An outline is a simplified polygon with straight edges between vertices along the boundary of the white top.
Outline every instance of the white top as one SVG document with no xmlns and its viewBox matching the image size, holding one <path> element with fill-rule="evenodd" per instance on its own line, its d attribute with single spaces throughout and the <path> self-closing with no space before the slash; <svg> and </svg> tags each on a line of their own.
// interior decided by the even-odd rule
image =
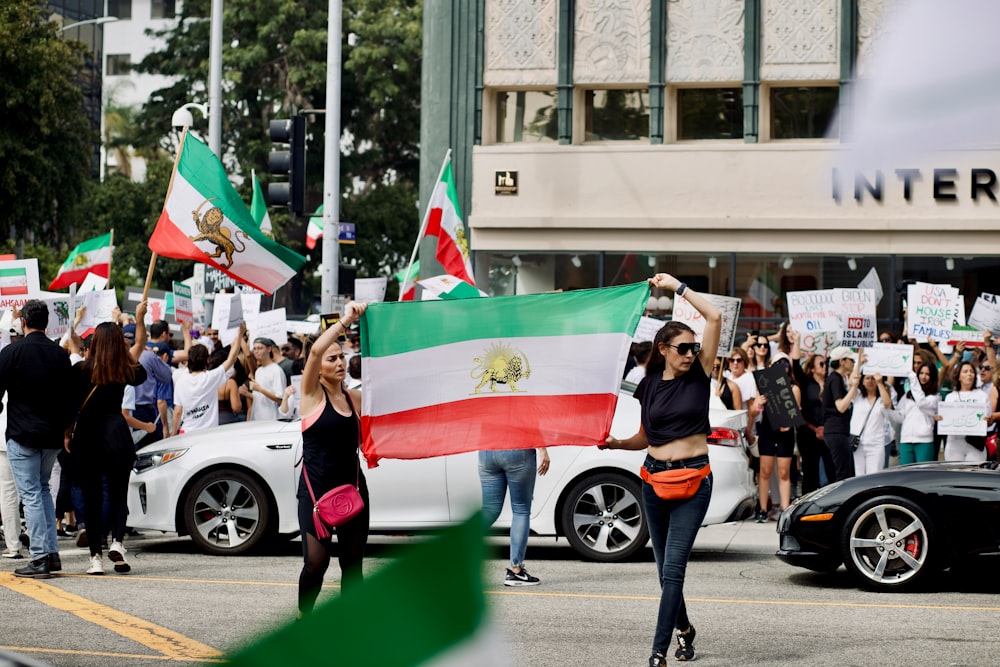
<svg viewBox="0 0 1000 667">
<path fill-rule="evenodd" d="M 887 437 L 887 422 L 896 420 L 900 418 L 894 410 L 885 408 L 882 402 L 881 394 L 876 390 L 874 405 L 870 404 L 867 398 L 861 395 L 860 390 L 853 402 L 853 409 L 850 426 L 850 433 L 854 435 L 861 435 L 861 446 L 884 447 L 889 441 Z"/>
<path fill-rule="evenodd" d="M 627 382 L 637 385 L 646 374 L 646 370 L 645 366 L 637 365 L 630 370 L 626 375 L 624 379 Z"/>
<path fill-rule="evenodd" d="M 744 405 L 747 405 L 748 400 L 755 398 L 758 394 L 753 374 L 751 371 L 746 371 L 738 378 L 727 372 L 726 377 L 736 383 L 739 388 Z"/>
<path fill-rule="evenodd" d="M 218 389 L 225 384 L 227 377 L 227 369 L 222 366 L 213 369 L 195 373 L 183 373 L 175 376 L 174 405 L 182 407 L 181 428 L 185 433 L 207 429 L 219 425 Z"/>
<path fill-rule="evenodd" d="M 909 386 L 912 399 L 904 395 L 900 400 L 896 408 L 897 413 L 902 415 L 902 427 L 900 437 L 900 443 L 928 443 L 934 440 L 934 420 L 940 400 L 939 394 L 925 395 L 921 387 L 916 374 L 911 372 L 909 376 Z"/>
<path fill-rule="evenodd" d="M 287 386 L 284 372 L 278 363 L 273 363 L 267 366 L 258 367 L 254 376 L 254 383 L 280 398 Z M 253 404 L 251 416 L 251 421 L 274 420 L 279 418 L 279 404 L 255 390 L 253 394 Z"/>
</svg>

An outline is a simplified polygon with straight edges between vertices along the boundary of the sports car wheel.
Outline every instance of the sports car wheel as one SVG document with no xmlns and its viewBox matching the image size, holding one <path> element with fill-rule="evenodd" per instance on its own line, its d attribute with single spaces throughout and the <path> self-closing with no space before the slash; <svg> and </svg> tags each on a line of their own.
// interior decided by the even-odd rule
<svg viewBox="0 0 1000 667">
<path fill-rule="evenodd" d="M 571 546 L 584 558 L 597 561 L 612 562 L 625 559 L 646 545 L 648 536 L 638 482 L 616 473 L 602 473 L 581 480 L 571 488 L 565 499 L 562 512 L 562 528 Z"/>
<path fill-rule="evenodd" d="M 189 533 L 196 544 L 203 550 L 214 555 L 234 555 L 246 552 L 254 548 L 267 536 L 271 511 L 268 497 L 258 481 L 241 471 L 223 469 L 213 471 L 197 479 L 186 494 L 184 502 L 184 519 Z"/>
<path fill-rule="evenodd" d="M 904 590 L 914 586 L 932 571 L 931 559 L 935 545 L 933 527 L 925 512 L 913 502 L 901 497 L 887 496 L 872 499 L 864 503 L 852 512 L 845 525 L 842 537 L 842 546 L 846 568 L 866 586 L 883 591 Z"/>
</svg>

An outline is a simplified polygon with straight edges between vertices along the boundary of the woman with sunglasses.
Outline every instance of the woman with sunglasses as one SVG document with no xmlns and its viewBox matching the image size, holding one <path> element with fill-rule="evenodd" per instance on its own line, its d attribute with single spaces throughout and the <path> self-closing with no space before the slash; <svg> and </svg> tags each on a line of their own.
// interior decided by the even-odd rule
<svg viewBox="0 0 1000 667">
<path fill-rule="evenodd" d="M 801 396 L 801 409 L 805 424 L 797 428 L 796 439 L 801 461 L 802 481 L 802 493 L 807 494 L 834 479 L 835 471 L 832 458 L 824 440 L 824 429 L 823 390 L 827 375 L 827 360 L 823 354 L 810 354 L 806 359 L 804 366 L 797 361 L 803 357 L 800 345 L 801 338 L 799 333 L 793 329 L 787 329 L 792 345 L 790 357 L 796 362 L 792 365 L 793 375 L 800 388 Z"/>
<path fill-rule="evenodd" d="M 762 335 L 757 335 L 752 343 L 748 351 L 751 356 L 749 370 L 754 371 L 759 370 L 763 370 L 769 367 L 771 362 L 771 353 L 770 344 L 767 337 Z"/>
<path fill-rule="evenodd" d="M 693 330 L 683 323 L 671 321 L 659 330 L 653 340 L 653 351 L 647 366 L 647 372 L 634 393 L 641 406 L 641 423 L 638 433 L 622 441 L 609 435 L 602 448 L 648 451 L 643 468 L 649 474 L 678 469 L 705 469 L 709 464 L 707 436 L 711 431 L 709 420 L 710 376 L 719 343 L 721 324 L 721 312 L 706 299 L 669 274 L 659 273 L 648 281 L 655 287 L 669 289 L 686 299 L 705 319 L 701 344 L 696 342 Z M 688 618 L 683 596 L 683 587 L 686 569 L 695 538 L 707 511 L 711 495 L 713 478 L 709 470 L 692 496 L 677 500 L 661 500 L 650 483 L 642 483 L 642 497 L 661 588 L 661 597 L 649 666 L 656 667 L 664 665 L 674 629 L 678 629 L 675 659 L 683 661 L 694 659 L 695 630 Z"/>
</svg>

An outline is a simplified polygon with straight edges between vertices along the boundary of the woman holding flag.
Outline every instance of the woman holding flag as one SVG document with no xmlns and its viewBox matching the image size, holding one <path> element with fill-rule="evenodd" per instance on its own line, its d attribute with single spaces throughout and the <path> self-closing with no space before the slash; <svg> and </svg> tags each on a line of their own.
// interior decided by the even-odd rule
<svg viewBox="0 0 1000 667">
<path fill-rule="evenodd" d="M 361 439 L 361 390 L 347 390 L 344 385 L 347 371 L 347 365 L 343 349 L 337 340 L 365 311 L 367 304 L 352 301 L 348 304 L 345 316 L 328 328 L 312 346 L 304 367 L 301 385 L 300 411 L 302 416 L 303 446 L 303 471 L 298 488 L 298 514 L 303 546 L 304 563 L 299 580 L 298 606 L 300 615 L 311 611 L 321 588 L 333 549 L 331 537 L 318 538 L 313 519 L 313 503 L 305 478 L 306 474 L 314 496 L 318 499 L 335 487 L 346 484 L 356 484 L 366 506 L 359 514 L 336 528 L 339 562 L 342 574 L 342 589 L 362 581 L 362 560 L 369 532 L 368 490 L 365 478 L 361 472 L 358 450 Z"/>
<path fill-rule="evenodd" d="M 648 280 L 652 286 L 671 290 L 683 297 L 701 314 L 705 322 L 701 343 L 695 342 L 695 332 L 683 323 L 671 321 L 659 330 L 653 341 L 654 348 L 644 377 L 634 393 L 641 406 L 641 424 L 638 432 L 624 441 L 608 436 L 603 448 L 648 451 L 641 471 L 643 502 L 661 588 L 661 598 L 649 666 L 654 667 L 664 665 L 674 629 L 678 630 L 675 658 L 681 661 L 694 660 L 695 629 L 688 619 L 683 590 L 686 568 L 695 538 L 707 511 L 712 491 L 712 478 L 709 463 L 707 436 L 711 431 L 709 423 L 710 376 L 720 340 L 721 313 L 714 305 L 673 276 L 661 273 Z"/>
</svg>

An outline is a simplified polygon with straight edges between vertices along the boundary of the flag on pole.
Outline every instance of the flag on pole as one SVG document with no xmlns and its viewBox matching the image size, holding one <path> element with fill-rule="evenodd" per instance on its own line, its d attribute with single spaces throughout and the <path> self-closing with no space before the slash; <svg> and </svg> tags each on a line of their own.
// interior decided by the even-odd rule
<svg viewBox="0 0 1000 667">
<path fill-rule="evenodd" d="M 649 296 L 648 282 L 616 287 L 518 296 L 370 304 L 361 321 L 364 395 L 362 411 L 364 455 L 372 467 L 381 458 L 413 459 L 480 450 L 517 449 L 560 445 L 595 445 L 608 436 L 631 340 Z M 386 334 L 406 330 L 406 336 Z"/>
<path fill-rule="evenodd" d="M 109 233 L 80 243 L 68 256 L 50 285 L 48 290 L 53 290 L 68 287 L 74 283 L 82 284 L 89 272 L 108 279 L 109 273 L 112 249 L 111 240 L 111 233 Z"/>
<path fill-rule="evenodd" d="M 266 202 L 261 185 L 256 176 L 255 171 L 252 171 L 252 200 L 250 209 L 251 215 L 261 232 L 270 239 L 274 238 L 272 226 Z"/>
<path fill-rule="evenodd" d="M 768 268 L 767 263 L 759 265 L 749 289 L 747 299 L 744 303 L 744 314 L 749 317 L 772 317 L 776 310 L 776 302 L 779 296 L 780 288 L 778 281 Z"/>
<path fill-rule="evenodd" d="M 410 268 L 409 275 L 404 277 L 406 269 L 401 270 L 394 275 L 400 286 L 399 291 L 401 296 L 400 301 L 412 301 L 415 297 L 415 291 L 416 279 L 419 275 L 420 262 L 417 259 Z"/>
<path fill-rule="evenodd" d="M 421 299 L 425 300 L 446 299 L 475 298 L 487 296 L 484 292 L 456 277 L 448 275 L 440 275 L 416 281 L 424 288 Z"/>
<path fill-rule="evenodd" d="M 309 250 L 314 249 L 318 241 L 323 236 L 324 222 L 322 215 L 324 212 L 324 207 L 321 203 L 311 218 L 310 216 L 307 228 L 306 246 Z"/>
<path fill-rule="evenodd" d="M 150 250 L 160 255 L 177 259 L 189 259 L 213 266 L 240 282 L 270 295 L 296 274 L 306 262 L 304 257 L 264 236 L 241 198 L 229 182 L 223 166 L 208 147 L 185 131 L 161 215 L 149 243 Z"/>
<path fill-rule="evenodd" d="M 441 176 L 431 196 L 428 220 L 424 236 L 432 236 L 437 238 L 436 258 L 448 274 L 465 281 L 471 285 L 475 285 L 469 252 L 469 245 L 461 215 L 451 161 L 449 154 Z"/>
<path fill-rule="evenodd" d="M 368 577 L 358 587 L 345 589 L 340 596 L 231 657 L 225 662 L 233 667 L 270 667 L 283 664 L 332 664 L 329 644 L 316 638 L 329 636 L 332 629 L 344 640 L 336 647 L 336 663 L 356 667 L 380 667 L 384 665 L 403 667 L 461 667 L 468 665 L 501 667 L 513 664 L 502 637 L 486 609 L 481 572 L 485 552 L 481 517 L 477 514 L 462 524 L 444 529 L 437 538 L 407 546 L 398 559 Z M 445 571 L 449 575 L 443 580 L 428 577 L 427 572 Z"/>
</svg>

